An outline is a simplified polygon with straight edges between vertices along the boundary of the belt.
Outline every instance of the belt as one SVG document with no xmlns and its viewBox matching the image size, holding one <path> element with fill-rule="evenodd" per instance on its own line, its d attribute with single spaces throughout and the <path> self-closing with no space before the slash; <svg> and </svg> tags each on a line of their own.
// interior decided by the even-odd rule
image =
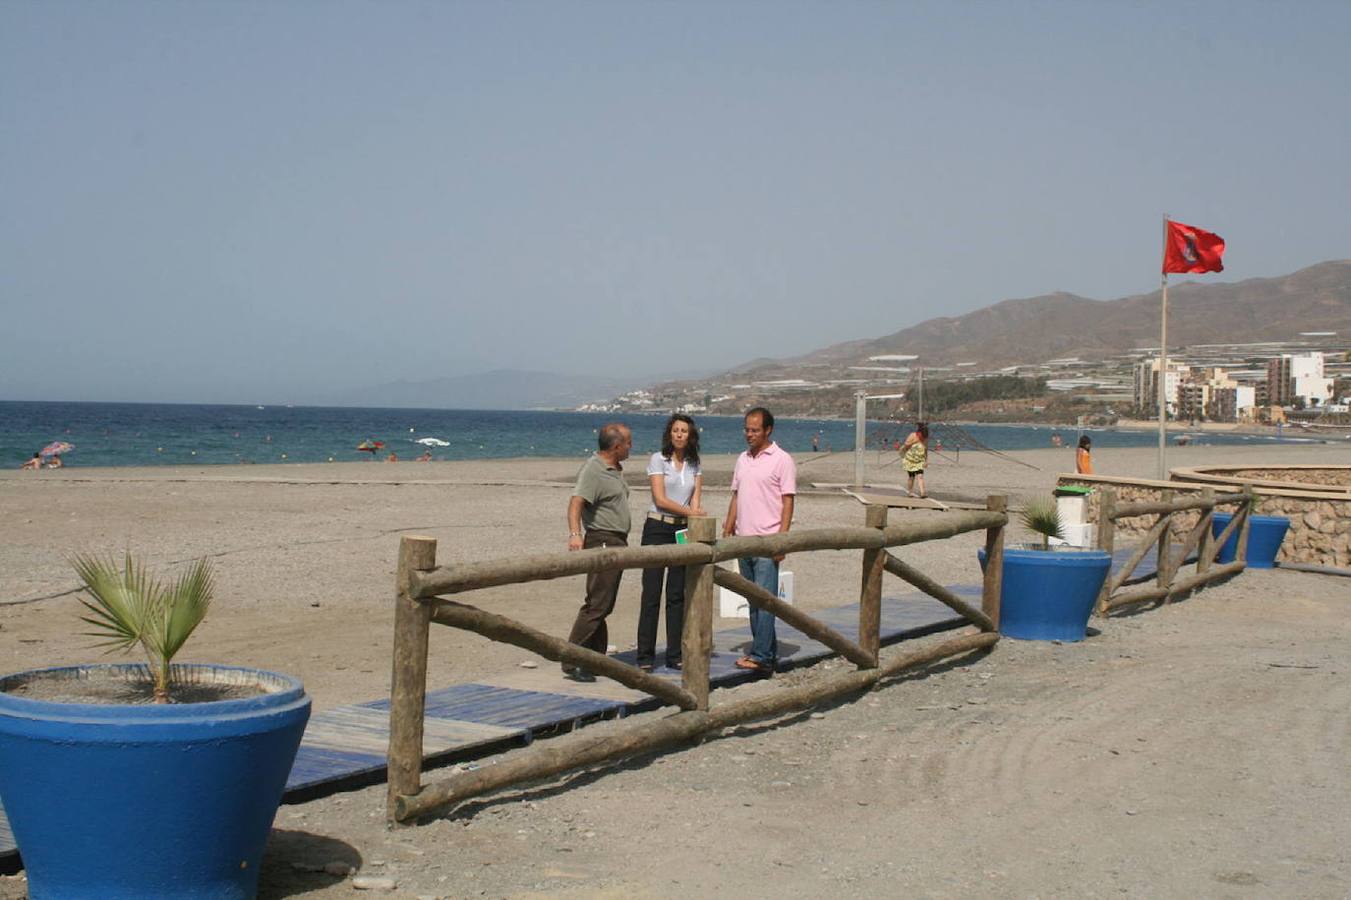
<svg viewBox="0 0 1351 900">
<path fill-rule="evenodd" d="M 647 518 L 668 524 L 682 526 L 686 525 L 687 521 L 686 517 L 669 515 L 655 512 L 649 512 Z"/>
</svg>

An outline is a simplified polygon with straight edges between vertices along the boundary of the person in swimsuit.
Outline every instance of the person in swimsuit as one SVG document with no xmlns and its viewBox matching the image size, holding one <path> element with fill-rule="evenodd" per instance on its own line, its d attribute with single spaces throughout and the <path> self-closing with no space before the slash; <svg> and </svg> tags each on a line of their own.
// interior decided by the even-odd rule
<svg viewBox="0 0 1351 900">
<path fill-rule="evenodd" d="M 1091 438 L 1087 435 L 1082 435 L 1079 440 L 1078 447 L 1076 451 L 1076 473 L 1081 474 L 1094 474 L 1092 465 L 1090 452 L 1091 448 Z"/>
<path fill-rule="evenodd" d="M 914 432 L 909 435 L 900 449 L 903 467 L 908 477 L 907 491 L 911 494 L 923 498 L 927 496 L 923 477 L 927 462 L 929 429 L 926 422 L 918 422 Z"/>
</svg>

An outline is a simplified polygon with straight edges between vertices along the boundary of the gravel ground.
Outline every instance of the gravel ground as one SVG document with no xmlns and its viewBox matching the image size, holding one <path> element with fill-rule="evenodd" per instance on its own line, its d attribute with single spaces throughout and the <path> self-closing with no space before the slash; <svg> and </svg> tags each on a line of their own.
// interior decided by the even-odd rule
<svg viewBox="0 0 1351 900">
<path fill-rule="evenodd" d="M 280 809 L 264 866 L 261 897 L 347 897 L 360 889 L 392 896 L 686 896 L 728 892 L 751 896 L 1347 896 L 1351 890 L 1348 736 L 1351 581 L 1279 570 L 1251 572 L 1178 603 L 1097 624 L 1100 631 L 1078 645 L 1004 640 L 989 653 L 951 661 L 813 711 L 730 729 L 701 743 L 490 795 L 414 827 L 387 828 L 382 785 Z M 279 669 L 303 677 L 318 709 L 387 696 L 393 567 L 399 533 L 437 536 L 442 563 L 564 548 L 563 510 L 575 460 L 469 463 L 0 473 L 8 535 L 0 552 L 0 654 L 5 670 L 97 660 L 79 632 L 68 553 L 131 546 L 162 567 L 208 552 L 217 559 L 223 597 L 184 657 Z M 1064 452 L 1018 453 L 1035 470 L 984 456 L 935 463 L 930 492 L 954 500 L 1007 491 L 1020 498 L 1049 489 Z M 558 634 L 567 631 L 581 588 L 571 579 L 474 594 L 474 602 Z M 466 635 L 435 633 L 430 682 L 436 687 L 517 670 L 525 655 Z M 800 605 L 808 609 L 850 602 L 858 581 L 858 553 L 827 552 L 791 557 Z M 1344 461 L 1342 447 L 1304 446 L 1272 448 L 1181 448 L 1170 453 L 1173 465 L 1247 461 Z M 909 548 L 906 558 L 941 581 L 975 580 L 975 535 Z M 863 513 L 854 500 L 824 490 L 802 494 L 798 528 L 859 523 Z M 802 480 L 848 482 L 853 457 L 800 458 Z M 715 695 L 715 703 L 776 689 L 844 664 L 834 661 Z M 1102 470 L 1149 476 L 1151 452 L 1105 449 L 1095 461 Z M 611 640 L 627 646 L 636 622 L 637 579 L 626 576 Z M 707 507 L 721 514 L 730 459 L 714 459 Z M 0 879 L 0 899 L 25 896 L 20 876 Z M 874 461 L 875 478 L 897 481 L 899 473 Z M 630 720 L 588 727 L 582 734 L 624 727 Z"/>
</svg>

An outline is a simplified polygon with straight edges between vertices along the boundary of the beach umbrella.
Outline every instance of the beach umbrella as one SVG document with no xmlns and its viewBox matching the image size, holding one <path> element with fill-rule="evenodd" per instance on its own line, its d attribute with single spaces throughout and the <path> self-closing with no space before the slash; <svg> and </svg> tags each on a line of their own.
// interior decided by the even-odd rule
<svg viewBox="0 0 1351 900">
<path fill-rule="evenodd" d="M 383 449 L 385 444 L 381 441 L 364 440 L 355 449 L 373 454 L 378 450 Z"/>
<path fill-rule="evenodd" d="M 57 456 L 75 449 L 74 445 L 64 441 L 54 441 L 43 448 L 40 453 L 43 458 Z"/>
</svg>

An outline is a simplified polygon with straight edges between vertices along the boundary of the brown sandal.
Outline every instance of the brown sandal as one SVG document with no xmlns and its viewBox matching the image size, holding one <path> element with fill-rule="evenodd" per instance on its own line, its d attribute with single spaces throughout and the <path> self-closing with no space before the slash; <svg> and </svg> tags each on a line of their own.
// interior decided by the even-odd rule
<svg viewBox="0 0 1351 900">
<path fill-rule="evenodd" d="M 738 659 L 734 664 L 737 668 L 761 672 L 771 671 L 771 667 L 748 656 L 745 656 Z"/>
</svg>

